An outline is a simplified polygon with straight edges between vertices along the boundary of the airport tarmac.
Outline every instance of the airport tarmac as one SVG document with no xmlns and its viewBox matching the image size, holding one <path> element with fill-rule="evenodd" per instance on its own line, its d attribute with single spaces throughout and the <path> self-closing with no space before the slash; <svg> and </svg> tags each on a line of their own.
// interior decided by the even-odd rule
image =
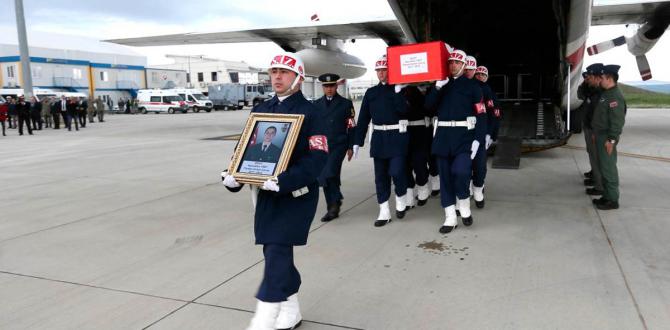
<svg viewBox="0 0 670 330">
<path fill-rule="evenodd" d="M 383 228 L 372 227 L 378 211 L 368 150 L 362 149 L 362 157 L 343 166 L 344 201 L 342 217 L 326 225 L 318 220 L 325 213 L 322 200 L 306 247 L 296 247 L 296 262 L 303 276 L 300 299 L 305 329 L 670 329 L 670 323 L 670 136 L 670 110 L 629 110 L 620 146 L 621 209 L 612 211 L 596 211 L 584 191 L 582 173 L 589 169 L 582 134 L 573 136 L 568 146 L 523 156 L 519 170 L 488 170 L 486 208 L 473 210 L 475 224 L 444 235 L 438 233 L 444 214 L 436 197 Z M 191 114 L 109 115 L 105 123 L 93 123 L 78 132 L 46 129 L 33 136 L 19 136 L 15 129 L 0 139 L 0 291 L 0 329 L 244 329 L 252 315 L 264 263 L 260 247 L 254 245 L 251 201 L 248 189 L 234 195 L 221 186 L 219 172 L 227 166 L 235 141 L 218 139 L 241 132 L 248 111 Z"/>
</svg>

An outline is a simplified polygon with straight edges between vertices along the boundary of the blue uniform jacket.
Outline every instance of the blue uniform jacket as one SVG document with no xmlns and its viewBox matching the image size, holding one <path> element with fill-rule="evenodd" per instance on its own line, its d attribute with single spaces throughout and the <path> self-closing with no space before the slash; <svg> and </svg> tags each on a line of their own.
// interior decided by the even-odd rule
<svg viewBox="0 0 670 330">
<path fill-rule="evenodd" d="M 356 131 L 355 144 L 362 146 L 364 145 L 369 124 L 371 122 L 375 125 L 397 125 L 400 120 L 407 119 L 408 108 L 404 97 L 399 93 L 395 93 L 394 89 L 394 85 L 385 85 L 381 83 L 368 89 L 365 94 L 361 106 Z M 401 133 L 397 130 L 391 130 L 385 131 L 373 130 L 370 151 L 370 156 L 376 158 L 389 158 L 407 155 L 409 143 L 409 135 L 406 133 Z"/>
<path fill-rule="evenodd" d="M 330 102 L 328 102 L 325 95 L 314 102 L 318 112 L 322 117 L 324 121 L 326 135 L 328 140 L 329 154 L 327 163 L 320 178 L 322 185 L 324 179 L 339 175 L 339 170 L 348 149 L 351 149 L 354 143 L 355 127 L 355 110 L 351 101 L 337 94 L 335 94 Z"/>
<path fill-rule="evenodd" d="M 472 144 L 475 139 L 479 141 L 481 146 L 485 143 L 486 127 L 486 112 L 482 97 L 482 91 L 478 84 L 463 76 L 451 80 L 444 86 L 439 90 L 433 88 L 426 97 L 425 106 L 431 115 L 437 115 L 439 121 L 465 121 L 468 116 L 475 116 L 477 120 L 474 130 L 469 130 L 465 127 L 438 127 L 434 137 L 432 147 L 432 153 L 443 157 L 454 156 L 461 153 L 470 153 Z"/>
<path fill-rule="evenodd" d="M 278 175 L 279 192 L 259 190 L 255 213 L 254 225 L 256 244 L 306 245 L 308 232 L 316 211 L 319 193 L 317 180 L 328 158 L 327 147 L 321 147 L 320 142 L 326 142 L 322 119 L 314 105 L 305 99 L 302 93 L 298 91 L 280 103 L 276 96 L 269 100 L 254 107 L 251 112 L 263 113 L 303 114 L 305 117 L 294 149 L 285 172 Z M 294 198 L 292 192 L 306 186 L 310 192 Z M 229 190 L 238 192 L 241 188 Z"/>
<path fill-rule="evenodd" d="M 487 83 L 478 80 L 474 80 L 478 83 L 482 90 L 484 103 L 486 107 L 487 119 L 487 134 L 490 135 L 493 140 L 497 140 L 497 138 L 500 122 L 500 110 L 496 95 L 495 94 Z"/>
<path fill-rule="evenodd" d="M 425 98 L 416 86 L 407 86 L 401 92 L 407 101 L 409 111 L 407 117 L 408 121 L 413 121 L 420 120 L 424 121 L 429 115 L 424 106 Z M 432 140 L 432 126 L 427 126 L 412 126 L 408 127 L 408 131 L 410 139 L 409 144 L 411 153 L 421 152 L 430 153 Z"/>
</svg>

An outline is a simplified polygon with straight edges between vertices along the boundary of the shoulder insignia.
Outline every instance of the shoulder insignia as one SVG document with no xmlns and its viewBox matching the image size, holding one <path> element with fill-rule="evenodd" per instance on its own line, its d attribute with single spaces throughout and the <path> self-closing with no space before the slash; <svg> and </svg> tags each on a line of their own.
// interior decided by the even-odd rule
<svg viewBox="0 0 670 330">
<path fill-rule="evenodd" d="M 351 117 L 355 117 L 355 109 L 352 107 L 350 111 L 350 113 Z"/>
<path fill-rule="evenodd" d="M 616 101 L 612 101 L 609 103 L 609 107 L 612 108 L 614 108 L 618 106 L 618 102 Z"/>
</svg>

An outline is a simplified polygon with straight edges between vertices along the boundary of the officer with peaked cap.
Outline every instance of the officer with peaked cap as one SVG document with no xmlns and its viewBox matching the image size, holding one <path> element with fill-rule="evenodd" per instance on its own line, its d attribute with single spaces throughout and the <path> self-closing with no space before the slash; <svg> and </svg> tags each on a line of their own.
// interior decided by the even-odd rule
<svg viewBox="0 0 670 330">
<path fill-rule="evenodd" d="M 325 122 L 325 131 L 328 141 L 329 153 L 327 162 L 319 178 L 319 182 L 323 189 L 327 207 L 327 213 L 320 219 L 325 222 L 338 218 L 343 198 L 340 188 L 341 184 L 341 168 L 346 155 L 350 161 L 353 155 L 353 142 L 355 130 L 355 110 L 351 101 L 339 95 L 337 91 L 339 75 L 328 73 L 317 77 L 322 85 L 324 95 L 313 103 Z"/>
<path fill-rule="evenodd" d="M 252 113 L 271 113 L 304 115 L 304 119 L 294 148 L 288 163 L 288 168 L 274 179 L 269 179 L 263 183 L 256 198 L 254 225 L 256 244 L 262 244 L 265 263 L 263 279 L 258 290 L 256 311 L 247 330 L 293 329 L 299 326 L 302 320 L 297 295 L 301 282 L 301 277 L 294 263 L 293 247 L 306 244 L 310 225 L 315 215 L 318 203 L 318 178 L 322 171 L 328 156 L 328 142 L 324 132 L 322 118 L 313 104 L 306 100 L 300 90 L 305 70 L 303 63 L 297 55 L 292 53 L 281 53 L 272 58 L 269 71 L 272 84 L 276 94 L 273 98 L 254 107 Z M 224 171 L 222 175 L 223 183 L 230 191 L 237 192 L 243 187 L 233 176 Z"/>
<path fill-rule="evenodd" d="M 593 132 L 592 127 L 592 120 L 595 108 L 600 99 L 601 90 L 600 85 L 601 76 L 600 73 L 603 67 L 603 63 L 595 63 L 588 66 L 583 74 L 584 81 L 579 87 L 577 92 L 578 98 L 583 100 L 581 107 L 583 112 L 582 125 L 582 129 L 584 136 L 586 149 L 589 159 L 591 170 L 584 173 L 585 179 L 584 184 L 592 187 L 586 189 L 586 193 L 590 195 L 602 195 L 603 188 L 601 175 L 597 161 L 596 148 L 592 136 Z"/>
<path fill-rule="evenodd" d="M 445 212 L 445 220 L 439 231 L 444 234 L 450 232 L 457 226 L 456 203 L 464 225 L 468 226 L 473 223 L 470 207 L 470 198 L 469 185 L 472 172 L 471 168 L 473 160 L 481 144 L 485 143 L 486 127 L 486 110 L 483 102 L 481 89 L 475 82 L 463 76 L 466 54 L 461 50 L 455 50 L 449 54 L 448 65 L 451 79 L 435 82 L 435 88 L 430 91 L 426 97 L 426 108 L 437 114 L 438 120 L 435 124 L 432 148 L 432 153 L 437 156 L 437 163 L 439 168 L 441 204 Z"/>
<path fill-rule="evenodd" d="M 396 217 L 400 219 L 405 216 L 406 208 L 407 179 L 406 160 L 409 142 L 409 137 L 406 133 L 408 108 L 404 99 L 400 93 L 401 85 L 389 85 L 387 81 L 388 76 L 386 55 L 384 55 L 375 63 L 375 71 L 380 82 L 366 91 L 361 105 L 353 150 L 356 158 L 359 147 L 363 146 L 370 122 L 372 122 L 372 135 L 370 145 L 370 155 L 374 160 L 374 168 L 377 199 L 380 210 L 377 220 L 373 223 L 377 227 L 384 226 L 392 220 L 388 201 L 391 193 L 391 179 L 395 186 Z"/>
<path fill-rule="evenodd" d="M 625 116 L 627 108 L 625 100 L 618 86 L 618 77 L 619 65 L 604 65 L 600 70 L 601 79 L 600 84 L 602 91 L 600 99 L 594 110 L 592 123 L 593 131 L 593 136 L 599 168 L 601 173 L 603 189 L 602 198 L 593 200 L 597 208 L 601 210 L 617 209 L 619 205 L 619 181 L 617 165 L 617 148 L 625 121 Z"/>
</svg>

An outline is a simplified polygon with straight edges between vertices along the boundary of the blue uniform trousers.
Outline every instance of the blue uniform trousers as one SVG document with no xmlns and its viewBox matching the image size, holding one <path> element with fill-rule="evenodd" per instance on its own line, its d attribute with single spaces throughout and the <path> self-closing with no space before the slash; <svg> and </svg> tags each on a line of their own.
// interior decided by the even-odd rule
<svg viewBox="0 0 670 330">
<path fill-rule="evenodd" d="M 414 189 L 415 185 L 423 186 L 427 184 L 428 182 L 429 173 L 428 164 L 430 156 L 428 152 L 424 151 L 417 151 L 413 152 L 411 151 L 407 158 L 408 178 L 408 182 L 407 186 Z"/>
<path fill-rule="evenodd" d="M 432 176 L 437 176 L 439 173 L 437 164 L 436 157 L 435 155 L 430 155 L 429 160 L 429 174 Z"/>
<path fill-rule="evenodd" d="M 286 301 L 288 297 L 298 292 L 301 282 L 300 274 L 294 264 L 293 253 L 293 246 L 289 245 L 270 244 L 266 244 L 262 247 L 265 259 L 265 265 L 263 278 L 256 297 L 260 301 L 273 303 Z"/>
<path fill-rule="evenodd" d="M 440 175 L 441 193 L 441 204 L 443 208 L 454 205 L 456 201 L 455 198 L 464 199 L 469 198 L 470 194 L 469 189 L 469 185 L 471 177 L 471 171 L 472 161 L 469 153 L 460 153 L 456 155 L 447 157 L 437 156 L 437 163 Z"/>
<path fill-rule="evenodd" d="M 482 187 L 484 186 L 487 170 L 487 154 L 485 146 L 480 146 L 474 159 L 472 164 L 473 168 L 473 185 L 476 187 Z"/>
<path fill-rule="evenodd" d="M 341 183 L 339 175 L 338 177 L 333 177 L 325 179 L 325 183 L 323 187 L 324 196 L 327 204 L 328 205 L 339 202 L 343 199 L 343 196 L 340 189 Z"/>
<path fill-rule="evenodd" d="M 383 203 L 389 200 L 391 191 L 391 178 L 395 186 L 395 191 L 397 196 L 404 196 L 407 191 L 407 179 L 406 156 L 396 156 L 398 157 L 386 158 L 374 158 L 374 165 L 375 179 L 377 198 L 379 204 Z"/>
</svg>

